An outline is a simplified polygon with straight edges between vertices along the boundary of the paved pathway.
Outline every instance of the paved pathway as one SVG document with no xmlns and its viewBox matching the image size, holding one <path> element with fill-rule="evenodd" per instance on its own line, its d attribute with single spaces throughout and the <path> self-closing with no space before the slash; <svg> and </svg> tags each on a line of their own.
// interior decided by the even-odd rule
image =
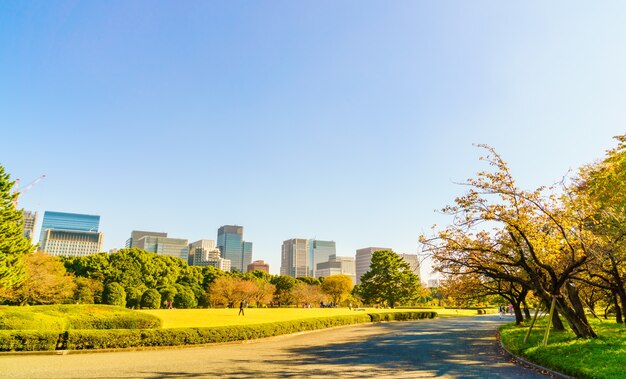
<svg viewBox="0 0 626 379">
<path fill-rule="evenodd" d="M 228 378 L 289 378 L 312 377 L 373 378 L 545 378 L 538 373 L 512 364 L 500 353 L 495 340 L 495 330 L 500 323 L 497 316 L 471 317 L 359 325 L 296 335 L 283 336 L 246 343 L 226 344 L 204 347 L 125 352 L 74 354 L 66 355 L 0 356 L 0 378 L 152 378 L 156 379 L 221 377 Z"/>
</svg>

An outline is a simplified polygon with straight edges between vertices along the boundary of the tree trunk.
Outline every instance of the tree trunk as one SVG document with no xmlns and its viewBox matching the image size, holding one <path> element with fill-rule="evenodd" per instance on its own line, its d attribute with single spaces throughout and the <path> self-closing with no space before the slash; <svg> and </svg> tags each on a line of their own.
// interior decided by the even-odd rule
<svg viewBox="0 0 626 379">
<path fill-rule="evenodd" d="M 531 314 L 527 303 L 525 299 L 523 302 L 523 311 L 525 315 L 525 319 L 528 320 L 532 319 L 531 318 Z"/>
<path fill-rule="evenodd" d="M 555 331 L 563 331 L 566 329 L 565 328 L 559 316 L 559 312 L 557 308 L 556 309 L 555 307 L 554 312 L 551 316 L 551 319 L 552 325 Z M 549 310 L 551 307 L 551 300 L 549 299 L 542 299 L 543 303 L 544 303 L 545 309 Z"/>
<path fill-rule="evenodd" d="M 619 296 L 620 310 L 622 310 L 626 309 L 626 293 L 622 288 L 618 293 Z M 623 323 L 623 316 L 620 311 L 620 316 L 622 316 L 619 321 L 616 322 L 620 323 Z M 616 298 L 616 304 L 618 303 Z"/>
<path fill-rule="evenodd" d="M 616 323 L 622 324 L 623 322 L 622 313 L 621 308 L 619 304 L 618 297 L 614 295 L 613 300 L 615 309 L 616 317 Z"/>
<path fill-rule="evenodd" d="M 518 302 L 513 302 L 512 305 L 513 307 L 516 320 L 516 324 L 519 325 L 522 323 L 523 323 L 524 319 L 522 312 L 520 303 Z"/>
<path fill-rule="evenodd" d="M 575 335 L 580 338 L 593 338 L 598 337 L 588 323 L 585 316 L 585 319 L 580 318 L 576 311 L 571 307 L 567 303 L 564 297 L 558 295 L 557 300 L 557 307 L 559 311 L 565 318 Z"/>
</svg>

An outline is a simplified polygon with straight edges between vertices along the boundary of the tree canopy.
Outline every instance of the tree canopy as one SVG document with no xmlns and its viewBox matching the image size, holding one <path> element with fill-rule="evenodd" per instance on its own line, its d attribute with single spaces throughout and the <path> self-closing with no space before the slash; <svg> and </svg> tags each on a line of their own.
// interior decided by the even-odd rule
<svg viewBox="0 0 626 379">
<path fill-rule="evenodd" d="M 418 276 L 413 273 L 409 264 L 393 251 L 385 250 L 373 252 L 371 259 L 370 270 L 361 277 L 361 284 L 359 287 L 359 294 L 366 303 L 371 303 L 382 304 L 393 308 L 397 305 L 403 302 L 409 301 L 417 296 L 420 285 Z M 324 284 L 328 279 L 326 277 Z"/>
</svg>

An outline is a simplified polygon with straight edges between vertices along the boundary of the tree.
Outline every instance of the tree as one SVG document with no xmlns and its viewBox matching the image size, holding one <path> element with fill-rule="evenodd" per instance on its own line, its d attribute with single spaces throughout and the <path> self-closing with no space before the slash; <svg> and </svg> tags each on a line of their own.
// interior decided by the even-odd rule
<svg viewBox="0 0 626 379">
<path fill-rule="evenodd" d="M 177 308 L 195 308 L 198 304 L 193 291 L 189 287 L 181 285 L 176 285 L 177 292 L 173 300 L 173 306 Z"/>
<path fill-rule="evenodd" d="M 321 301 L 324 301 L 324 295 L 321 290 L 320 286 L 306 283 L 301 281 L 300 280 L 292 291 L 292 295 L 295 302 L 305 307 L 312 304 L 317 304 Z"/>
<path fill-rule="evenodd" d="M 591 257 L 588 250 L 593 243 L 593 236 L 585 227 L 587 207 L 581 205 L 577 198 L 571 195 L 566 186 L 541 188 L 528 192 L 517 187 L 506 163 L 494 149 L 485 145 L 479 145 L 488 152 L 480 159 L 488 162 L 493 170 L 479 172 L 476 178 L 470 178 L 464 183 L 470 190 L 464 195 L 456 198 L 454 205 L 445 207 L 442 212 L 453 217 L 453 223 L 437 233 L 434 239 L 419 238 L 432 254 L 438 270 L 446 274 L 478 274 L 489 278 L 509 281 L 531 290 L 548 306 L 555 300 L 556 312 L 563 315 L 574 332 L 579 337 L 596 337 L 585 315 L 574 281 L 577 274 L 583 271 L 586 263 Z M 557 329 L 562 328 L 559 318 L 553 313 L 553 323 Z"/>
<path fill-rule="evenodd" d="M 274 300 L 280 304 L 286 305 L 294 303 L 293 292 L 298 282 L 295 278 L 289 276 L 281 275 L 276 275 L 271 279 L 271 283 L 276 287 L 276 291 L 274 295 Z"/>
<path fill-rule="evenodd" d="M 67 275 L 64 266 L 57 257 L 38 252 L 29 254 L 24 257 L 24 261 L 26 272 L 26 276 L 25 280 L 11 290 L 13 300 L 21 305 L 34 304 L 51 304 L 65 302 L 73 298 L 76 286 L 71 276 Z"/>
<path fill-rule="evenodd" d="M 393 308 L 398 304 L 411 299 L 415 297 L 420 286 L 419 279 L 412 271 L 408 263 L 392 251 L 384 250 L 374 252 L 371 259 L 370 270 L 361 277 L 360 294 L 365 302 L 383 304 Z M 327 277 L 324 282 L 328 281 Z"/>
<path fill-rule="evenodd" d="M 160 308 L 161 304 L 161 296 L 156 289 L 147 289 L 143 294 L 141 300 L 141 307 L 149 309 L 156 309 Z"/>
<path fill-rule="evenodd" d="M 319 279 L 317 278 L 312 277 L 308 276 L 300 276 L 302 277 L 297 277 L 296 280 L 303 282 L 310 285 L 320 285 L 321 283 Z"/>
<path fill-rule="evenodd" d="M 125 288 L 126 296 L 126 307 L 134 309 L 136 308 L 140 308 L 141 304 L 142 297 L 147 288 L 142 285 L 138 286 L 134 286 Z"/>
<path fill-rule="evenodd" d="M 6 295 L 6 291 L 9 291 L 26 279 L 26 271 L 24 263 L 21 259 L 23 256 L 34 251 L 34 246 L 32 246 L 29 240 L 23 236 L 23 218 L 22 211 L 15 209 L 15 200 L 18 194 L 10 192 L 15 182 L 11 181 L 8 173 L 5 173 L 4 167 L 0 164 L 0 302 Z"/>
<path fill-rule="evenodd" d="M 229 307 L 233 307 L 237 303 L 250 301 L 253 297 L 257 289 L 256 285 L 252 281 L 243 279 L 239 277 L 228 277 L 224 276 L 216 279 L 209 289 L 209 298 L 212 304 L 217 305 L 223 305 Z"/>
<path fill-rule="evenodd" d="M 322 291 L 329 296 L 334 304 L 341 304 L 342 301 L 346 299 L 351 292 L 353 287 L 352 279 L 346 275 L 339 274 L 326 277 L 321 286 Z"/>
<path fill-rule="evenodd" d="M 274 293 L 276 289 L 274 285 L 263 279 L 255 278 L 257 279 L 253 279 L 253 283 L 255 284 L 256 288 L 250 299 L 250 300 L 255 302 L 257 307 L 260 307 L 272 301 Z M 256 271 L 259 272 L 264 272 L 262 271 Z"/>
<path fill-rule="evenodd" d="M 118 282 L 113 282 L 106 285 L 104 289 L 103 296 L 103 300 L 104 304 L 114 305 L 124 307 L 126 303 L 126 293 L 124 289 Z"/>
<path fill-rule="evenodd" d="M 93 304 L 100 303 L 102 299 L 103 286 L 102 283 L 96 280 L 83 277 L 74 277 L 74 281 L 76 286 L 74 297 L 75 303 L 88 304 Z"/>
</svg>

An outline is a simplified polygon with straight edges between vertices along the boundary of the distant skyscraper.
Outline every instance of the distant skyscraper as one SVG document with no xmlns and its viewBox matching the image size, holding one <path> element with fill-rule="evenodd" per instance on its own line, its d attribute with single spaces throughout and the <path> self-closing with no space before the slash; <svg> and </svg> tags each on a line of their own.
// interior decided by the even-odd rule
<svg viewBox="0 0 626 379">
<path fill-rule="evenodd" d="M 220 251 L 216 246 L 214 240 L 200 240 L 189 244 L 189 249 L 188 264 L 196 266 L 212 266 L 224 271 L 230 271 L 231 267 L 231 261 L 220 257 Z"/>
<path fill-rule="evenodd" d="M 32 241 L 34 236 L 34 230 L 37 220 L 37 212 L 31 211 L 23 211 L 23 221 L 24 237 L 25 237 Z"/>
<path fill-rule="evenodd" d="M 393 250 L 389 248 L 379 247 L 368 247 L 366 248 L 358 249 L 356 252 L 355 262 L 356 264 L 356 283 L 361 284 L 360 277 L 370 270 L 370 266 L 372 254 L 376 251 L 383 250 Z"/>
<path fill-rule="evenodd" d="M 183 259 L 187 262 L 189 249 L 187 239 L 171 238 L 167 237 L 167 233 L 157 232 L 133 231 L 129 240 L 127 240 L 127 246 L 140 249 L 162 255 L 166 255 Z"/>
<path fill-rule="evenodd" d="M 296 238 L 283 241 L 281 255 L 281 263 L 280 274 L 288 276 L 297 277 L 308 276 L 309 272 L 309 240 Z"/>
<path fill-rule="evenodd" d="M 42 227 L 40 238 L 40 249 L 50 255 L 77 256 L 83 256 L 101 252 L 103 235 L 98 232 L 100 216 L 46 211 L 43 218 Z"/>
<path fill-rule="evenodd" d="M 408 263 L 410 267 L 412 272 L 419 277 L 420 277 L 420 265 L 419 256 L 416 254 L 398 254 L 404 261 Z"/>
<path fill-rule="evenodd" d="M 352 280 L 352 284 L 356 284 L 355 257 L 338 257 L 335 255 L 331 255 L 328 260 L 329 261 L 317 263 L 316 272 L 316 278 L 325 277 L 337 274 L 341 274 L 349 276 Z"/>
<path fill-rule="evenodd" d="M 137 247 L 133 245 L 141 238 L 146 236 L 159 237 L 167 237 L 167 233 L 161 232 L 138 231 L 137 231 L 133 231 L 131 232 L 131 236 L 126 242 L 126 243 L 125 247 L 128 248 Z"/>
<path fill-rule="evenodd" d="M 247 272 L 255 271 L 255 270 L 259 271 L 263 271 L 269 273 L 269 264 L 266 263 L 262 260 L 256 260 L 247 266 Z"/>
<path fill-rule="evenodd" d="M 227 259 L 231 261 L 231 271 L 237 270 L 244 273 L 252 260 L 252 243 L 243 241 L 243 227 L 234 225 L 226 225 L 219 228 L 218 231 L 217 245 L 220 251 L 222 258 Z"/>
<path fill-rule="evenodd" d="M 309 269 L 308 276 L 317 277 L 315 272 L 317 263 L 327 262 L 332 255 L 336 255 L 336 245 L 334 241 L 326 241 L 311 239 L 308 244 L 309 250 Z"/>
</svg>

